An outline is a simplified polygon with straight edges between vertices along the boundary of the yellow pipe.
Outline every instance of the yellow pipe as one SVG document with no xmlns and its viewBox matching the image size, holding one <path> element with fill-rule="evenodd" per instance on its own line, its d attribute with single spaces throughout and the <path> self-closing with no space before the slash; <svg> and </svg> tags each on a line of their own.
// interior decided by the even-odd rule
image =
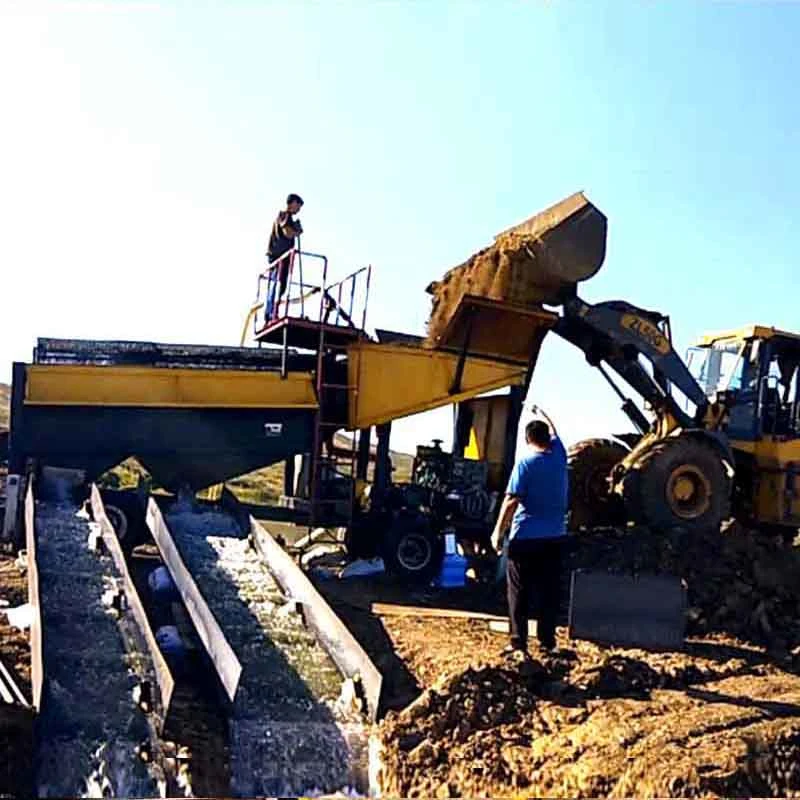
<svg viewBox="0 0 800 800">
<path fill-rule="evenodd" d="M 250 324 L 258 310 L 264 306 L 264 302 L 258 302 L 251 307 L 247 315 L 242 331 L 240 342 L 240 347 L 244 347 L 246 342 L 248 329 Z"/>
</svg>

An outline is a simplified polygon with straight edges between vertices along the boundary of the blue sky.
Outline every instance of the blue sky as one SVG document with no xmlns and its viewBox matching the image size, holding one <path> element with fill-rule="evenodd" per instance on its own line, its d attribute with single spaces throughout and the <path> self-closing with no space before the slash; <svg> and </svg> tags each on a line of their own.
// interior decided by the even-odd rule
<svg viewBox="0 0 800 800">
<path fill-rule="evenodd" d="M 701 331 L 758 321 L 799 329 L 793 278 L 800 241 L 795 206 L 800 167 L 796 44 L 800 35 L 800 6 L 788 3 L 616 2 L 586 2 L 0 3 L 0 258 L 3 299 L 0 380 L 9 378 L 11 361 L 28 359 L 36 336 L 104 337 L 235 344 L 255 283 L 271 219 L 288 190 L 304 195 L 305 246 L 328 254 L 338 275 L 370 262 L 375 268 L 370 324 L 421 333 L 430 307 L 425 285 L 490 241 L 493 234 L 580 188 L 610 217 L 606 267 L 581 289 L 588 301 L 622 298 L 670 313 L 681 350 Z M 610 390 L 567 345 L 549 338 L 533 381 L 531 399 L 550 410 L 568 440 L 627 427 Z M 397 444 L 406 447 L 450 425 L 447 411 L 397 427 Z"/>
</svg>

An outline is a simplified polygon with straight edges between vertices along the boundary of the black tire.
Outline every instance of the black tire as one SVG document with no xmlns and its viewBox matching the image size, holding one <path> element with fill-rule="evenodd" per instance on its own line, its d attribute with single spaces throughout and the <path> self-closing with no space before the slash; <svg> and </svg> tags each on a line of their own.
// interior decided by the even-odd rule
<svg viewBox="0 0 800 800">
<path fill-rule="evenodd" d="M 628 432 L 628 433 L 615 434 L 614 438 L 627 445 L 631 450 L 635 448 L 641 439 L 641 434 Z"/>
<path fill-rule="evenodd" d="M 611 485 L 608 479 L 613 468 L 626 456 L 628 451 L 620 444 L 607 439 L 592 439 L 582 441 L 570 448 L 568 455 L 569 477 L 569 530 L 609 526 L 619 524 L 624 520 L 623 507 L 620 499 L 611 492 Z"/>
<path fill-rule="evenodd" d="M 105 505 L 106 516 L 114 529 L 120 542 L 124 541 L 128 530 L 128 520 L 126 515 L 119 507 L 112 505 Z"/>
<path fill-rule="evenodd" d="M 428 521 L 424 516 L 400 514 L 394 521 L 384 536 L 382 543 L 382 553 L 387 571 L 412 583 L 427 583 L 436 575 L 441 566 L 444 548 L 442 537 L 433 532 Z"/>
<path fill-rule="evenodd" d="M 683 436 L 659 442 L 644 452 L 623 479 L 623 491 L 626 510 L 631 519 L 658 530 L 667 530 L 680 527 L 692 532 L 718 530 L 722 522 L 730 517 L 732 484 L 719 453 L 711 444 L 689 436 Z"/>
</svg>

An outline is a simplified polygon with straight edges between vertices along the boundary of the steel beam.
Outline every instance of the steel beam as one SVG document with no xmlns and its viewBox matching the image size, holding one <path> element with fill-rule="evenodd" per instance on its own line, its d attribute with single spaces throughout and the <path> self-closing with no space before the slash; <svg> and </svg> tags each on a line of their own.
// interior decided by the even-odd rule
<svg viewBox="0 0 800 800">
<path fill-rule="evenodd" d="M 100 525 L 103 541 L 115 564 L 122 578 L 126 600 L 152 660 L 161 701 L 161 728 L 167 718 L 175 683 L 172 673 L 158 645 L 142 602 L 131 575 L 118 537 L 106 514 L 104 504 L 97 486 L 92 484 L 90 497 L 93 519 Z"/>
<path fill-rule="evenodd" d="M 250 516 L 250 535 L 267 568 L 275 578 L 286 596 L 301 603 L 305 620 L 321 644 L 345 677 L 359 679 L 362 687 L 369 717 L 374 721 L 379 712 L 383 676 L 357 641 L 298 566 L 261 524 Z"/>
<path fill-rule="evenodd" d="M 25 494 L 24 522 L 27 559 L 28 601 L 32 608 L 32 620 L 30 628 L 32 703 L 37 712 L 40 708 L 44 676 L 41 610 L 39 586 L 39 576 L 36 552 L 35 509 L 33 491 L 33 478 L 29 477 L 27 481 L 27 490 Z"/>
<path fill-rule="evenodd" d="M 154 500 L 150 498 L 147 508 L 146 517 L 147 524 L 201 640 L 215 668 L 227 695 L 232 703 L 235 697 L 242 671 L 242 666 L 179 553 L 161 512 Z"/>
</svg>

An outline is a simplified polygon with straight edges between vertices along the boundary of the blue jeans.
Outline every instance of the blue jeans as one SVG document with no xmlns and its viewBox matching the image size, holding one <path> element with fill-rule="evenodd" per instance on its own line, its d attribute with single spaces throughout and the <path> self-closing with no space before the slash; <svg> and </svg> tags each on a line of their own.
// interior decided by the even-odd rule
<svg viewBox="0 0 800 800">
<path fill-rule="evenodd" d="M 270 276 L 268 293 L 265 306 L 265 325 L 272 321 L 278 310 L 278 306 L 285 292 L 288 278 L 288 264 L 282 263 L 275 273 Z"/>
</svg>

